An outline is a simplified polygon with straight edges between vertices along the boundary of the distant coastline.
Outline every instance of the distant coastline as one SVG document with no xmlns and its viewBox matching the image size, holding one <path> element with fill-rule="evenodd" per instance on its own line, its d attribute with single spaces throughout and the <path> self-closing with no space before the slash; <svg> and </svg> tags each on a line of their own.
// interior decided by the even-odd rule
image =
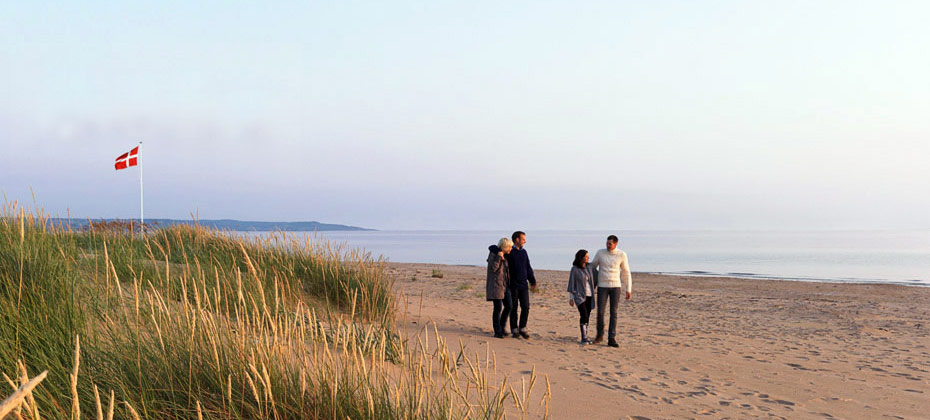
<svg viewBox="0 0 930 420">
<path fill-rule="evenodd" d="M 372 229 L 348 225 L 324 223 L 313 221 L 280 222 L 270 221 L 245 221 L 229 219 L 208 219 L 192 220 L 148 218 L 144 220 L 147 225 L 155 225 L 162 227 L 177 225 L 197 225 L 220 230 L 241 231 L 245 232 L 254 231 L 377 231 Z M 95 222 L 120 220 L 138 222 L 138 219 L 118 219 L 110 218 L 84 219 L 72 218 L 69 223 L 73 229 L 81 229 L 87 226 L 89 221 Z M 67 225 L 70 220 L 61 218 L 54 218 L 49 221 L 55 224 Z"/>
</svg>

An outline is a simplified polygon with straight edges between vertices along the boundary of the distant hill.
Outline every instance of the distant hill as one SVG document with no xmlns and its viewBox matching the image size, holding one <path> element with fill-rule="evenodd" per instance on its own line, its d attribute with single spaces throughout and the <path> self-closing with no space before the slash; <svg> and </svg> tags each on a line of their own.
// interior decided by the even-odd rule
<svg viewBox="0 0 930 420">
<path fill-rule="evenodd" d="M 373 229 L 337 224 L 331 224 L 314 221 L 280 222 L 254 221 L 244 221 L 228 219 L 210 220 L 202 219 L 197 221 L 173 219 L 145 219 L 146 224 L 156 224 L 161 227 L 183 224 L 189 225 L 198 224 L 202 226 L 221 230 L 240 231 L 375 231 Z M 88 223 L 88 219 L 78 219 L 72 218 L 71 223 L 72 228 L 77 229 L 85 227 Z M 90 219 L 94 221 L 106 221 L 121 220 L 138 222 L 138 219 Z M 51 219 L 55 224 L 62 223 L 67 224 L 67 219 Z"/>
</svg>

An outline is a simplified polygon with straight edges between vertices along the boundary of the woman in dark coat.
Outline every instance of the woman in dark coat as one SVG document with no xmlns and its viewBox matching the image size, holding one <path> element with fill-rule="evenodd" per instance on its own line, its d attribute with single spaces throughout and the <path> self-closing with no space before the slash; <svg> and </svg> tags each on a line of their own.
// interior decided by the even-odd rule
<svg viewBox="0 0 930 420">
<path fill-rule="evenodd" d="M 510 282 L 509 268 L 505 256 L 512 250 L 513 242 L 507 238 L 501 238 L 497 245 L 492 245 L 489 247 L 486 294 L 487 300 L 493 302 L 492 320 L 493 324 L 494 336 L 498 338 L 505 338 L 504 331 L 511 307 L 510 299 L 506 299 L 507 290 Z"/>
<path fill-rule="evenodd" d="M 570 274 L 567 290 L 570 296 L 570 305 L 577 306 L 580 316 L 579 321 L 581 336 L 581 344 L 586 344 L 590 343 L 587 334 L 587 329 L 590 313 L 594 306 L 594 301 L 593 297 L 596 283 L 593 273 L 588 266 L 589 256 L 586 250 L 582 249 L 576 252 Z"/>
</svg>

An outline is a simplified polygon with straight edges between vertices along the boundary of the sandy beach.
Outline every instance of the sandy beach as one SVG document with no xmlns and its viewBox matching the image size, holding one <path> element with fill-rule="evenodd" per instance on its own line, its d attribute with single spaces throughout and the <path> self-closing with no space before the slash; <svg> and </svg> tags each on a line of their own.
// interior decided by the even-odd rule
<svg viewBox="0 0 930 420">
<path fill-rule="evenodd" d="M 485 300 L 485 267 L 390 263 L 388 269 L 397 279 L 395 288 L 406 297 L 406 328 L 415 332 L 432 320 L 452 348 L 460 341 L 469 352 L 493 353 L 498 380 L 507 377 L 511 384 L 532 371 L 548 377 L 552 394 L 550 413 L 553 419 L 772 418 L 869 418 L 917 419 L 930 417 L 930 288 L 889 285 L 838 284 L 634 274 L 634 299 L 621 304 L 618 332 L 619 348 L 578 344 L 577 310 L 569 305 L 565 291 L 568 271 L 536 271 L 540 290 L 533 295 L 529 323 L 530 339 L 493 338 L 490 326 L 491 304 Z M 540 395 L 545 389 L 544 382 L 533 391 Z M 432 278 L 433 270 L 441 270 L 442 278 Z"/>
</svg>

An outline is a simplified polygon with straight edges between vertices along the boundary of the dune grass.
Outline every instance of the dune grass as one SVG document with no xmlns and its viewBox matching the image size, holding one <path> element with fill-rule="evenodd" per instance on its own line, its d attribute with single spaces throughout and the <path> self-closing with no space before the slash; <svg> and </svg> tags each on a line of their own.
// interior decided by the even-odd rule
<svg viewBox="0 0 930 420">
<path fill-rule="evenodd" d="M 548 391 L 539 405 L 527 403 L 536 378 L 533 374 L 518 392 L 506 383 L 488 383 L 492 357 L 469 353 L 464 347 L 450 348 L 434 329 L 432 335 L 410 337 L 397 329 L 398 306 L 383 261 L 314 238 L 280 234 L 262 238 L 248 238 L 198 227 L 174 226 L 139 237 L 120 232 L 93 230 L 76 232 L 64 225 L 52 226 L 42 211 L 28 211 L 16 203 L 7 203 L 0 212 L 0 304 L 5 308 L 0 325 L 0 372 L 9 373 L 10 393 L 30 382 L 35 372 L 49 371 L 43 382 L 16 404 L 17 415 L 27 419 L 120 418 L 161 419 L 339 419 L 503 418 L 506 410 L 523 418 L 540 406 L 547 415 Z"/>
</svg>

